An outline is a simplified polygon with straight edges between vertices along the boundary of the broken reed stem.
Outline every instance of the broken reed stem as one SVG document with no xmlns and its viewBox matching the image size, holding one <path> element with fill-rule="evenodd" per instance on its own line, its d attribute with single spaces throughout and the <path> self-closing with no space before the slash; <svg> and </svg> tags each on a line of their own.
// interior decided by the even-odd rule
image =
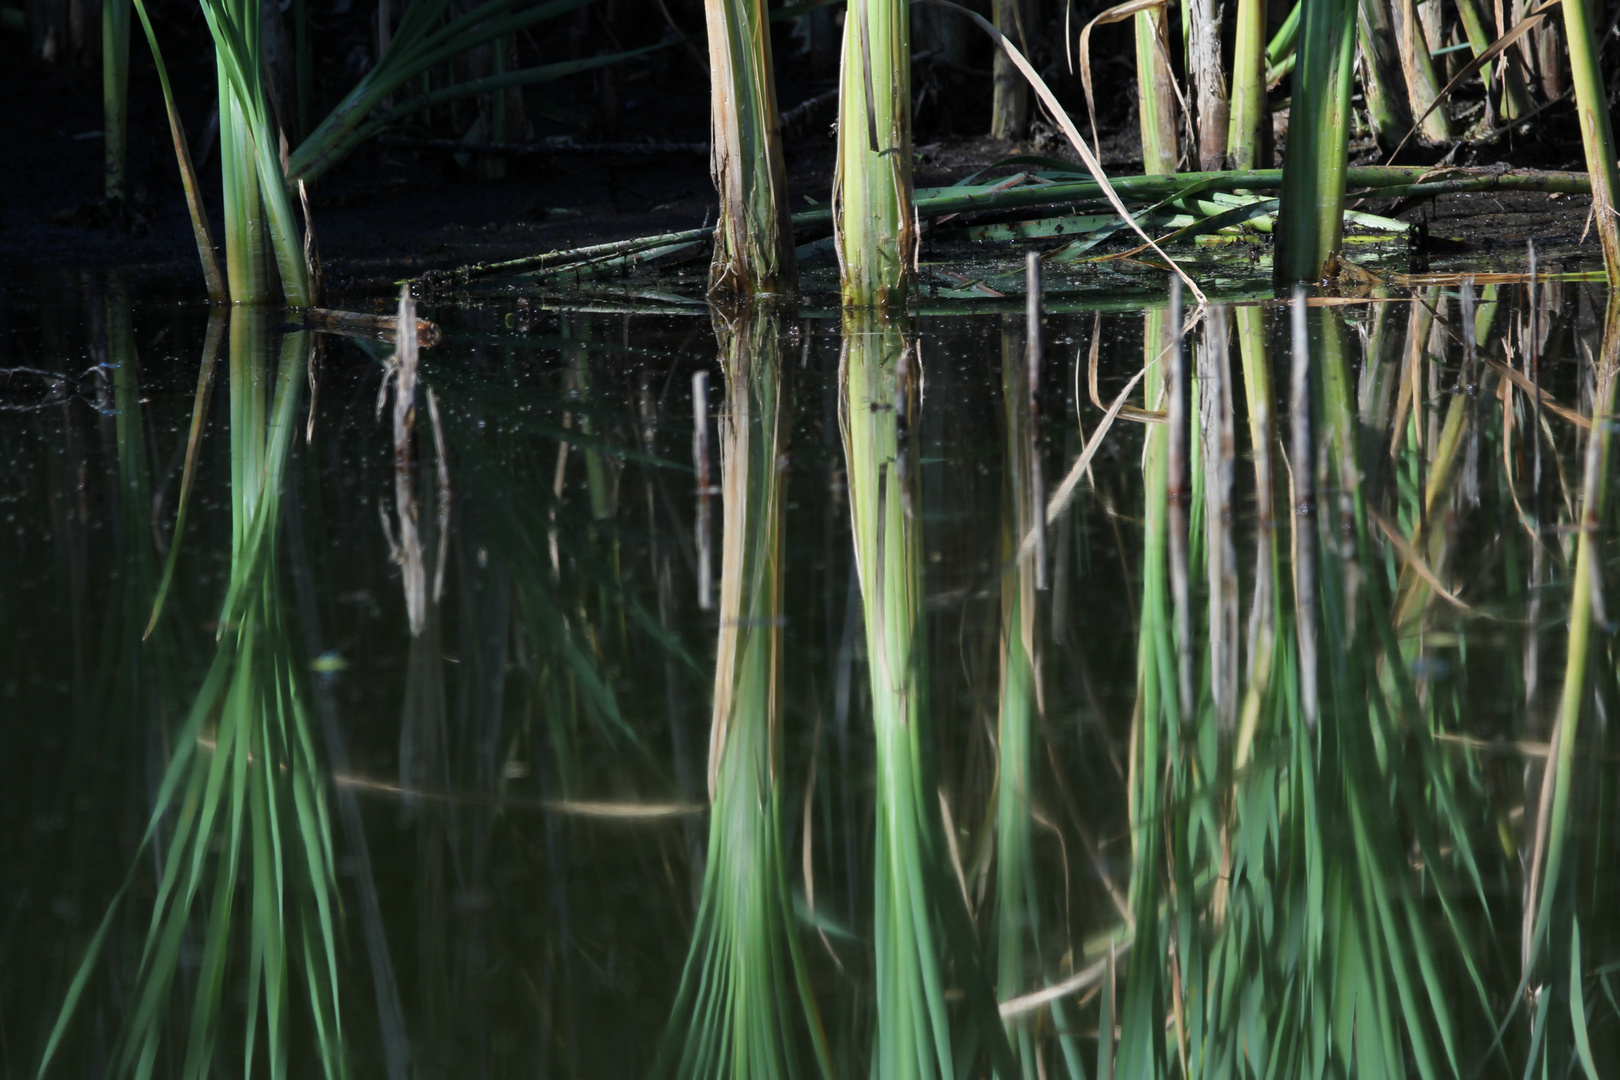
<svg viewBox="0 0 1620 1080">
<path fill-rule="evenodd" d="M 1188 74 L 1195 93 L 1197 148 L 1197 157 L 1201 170 L 1217 170 L 1226 166 L 1229 128 L 1229 104 L 1225 74 L 1222 67 L 1222 23 L 1223 5 L 1214 0 L 1189 0 L 1190 36 L 1188 55 Z"/>
</svg>

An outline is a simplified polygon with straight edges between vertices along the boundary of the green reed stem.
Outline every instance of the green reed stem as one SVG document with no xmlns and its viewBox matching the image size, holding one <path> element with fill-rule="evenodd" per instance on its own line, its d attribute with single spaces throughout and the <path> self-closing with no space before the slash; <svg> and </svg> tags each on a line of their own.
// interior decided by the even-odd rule
<svg viewBox="0 0 1620 1080">
<path fill-rule="evenodd" d="M 1233 51 L 1231 100 L 1229 117 L 1228 148 L 1229 162 L 1233 169 L 1246 170 L 1271 164 L 1260 160 L 1266 111 L 1265 80 L 1265 35 L 1266 5 L 1263 0 L 1238 0 Z"/>
<path fill-rule="evenodd" d="M 845 306 L 879 308 L 903 305 L 915 273 L 917 238 L 912 185 L 909 0 L 855 0 L 846 16 L 840 75 L 839 114 L 832 212 Z"/>
<path fill-rule="evenodd" d="M 1593 217 L 1604 255 L 1605 267 L 1611 287 L 1620 287 L 1620 222 L 1616 218 L 1616 194 L 1620 181 L 1615 155 L 1613 129 L 1608 103 L 1609 99 L 1600 63 L 1598 44 L 1587 4 L 1570 0 L 1560 4 L 1567 43 L 1570 69 L 1589 177 L 1592 187 Z"/>
<path fill-rule="evenodd" d="M 130 11 L 130 0 L 104 0 L 102 7 L 102 44 L 105 166 L 104 193 L 108 200 L 120 200 L 125 198 L 127 147 L 127 118 Z"/>
<path fill-rule="evenodd" d="M 1303 0 L 1298 54 L 1300 61 L 1295 73 L 1277 229 L 1278 241 L 1273 278 L 1280 284 L 1331 276 L 1331 263 L 1337 254 L 1342 237 L 1344 193 L 1346 188 L 1357 3 L 1353 0 Z"/>
</svg>

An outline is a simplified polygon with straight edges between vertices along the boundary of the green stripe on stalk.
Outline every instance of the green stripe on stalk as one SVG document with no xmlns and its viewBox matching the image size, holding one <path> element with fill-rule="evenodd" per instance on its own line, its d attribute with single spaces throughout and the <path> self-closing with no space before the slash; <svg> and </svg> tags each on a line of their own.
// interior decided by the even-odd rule
<svg viewBox="0 0 1620 1080">
<path fill-rule="evenodd" d="M 1298 52 L 1300 63 L 1295 72 L 1287 146 L 1285 152 L 1278 224 L 1279 241 L 1274 266 L 1274 280 L 1280 284 L 1317 279 L 1330 271 L 1342 237 L 1344 193 L 1346 189 L 1357 0 L 1303 0 Z"/>
<path fill-rule="evenodd" d="M 845 307 L 879 308 L 903 305 L 915 274 L 918 240 L 913 206 L 909 26 L 909 0 L 854 0 L 845 17 L 840 82 L 837 152 L 832 211 Z"/>
</svg>

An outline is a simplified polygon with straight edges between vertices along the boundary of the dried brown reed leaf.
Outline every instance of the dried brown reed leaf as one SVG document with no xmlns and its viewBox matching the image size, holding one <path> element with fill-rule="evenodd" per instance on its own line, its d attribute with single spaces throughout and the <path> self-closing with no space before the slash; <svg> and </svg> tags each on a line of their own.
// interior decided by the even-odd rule
<svg viewBox="0 0 1620 1080">
<path fill-rule="evenodd" d="M 1496 619 L 1463 601 L 1444 585 L 1401 533 L 1398 527 L 1373 507 L 1367 506 L 1368 515 L 1384 534 L 1396 551 L 1401 560 L 1408 566 L 1442 598 L 1460 610 L 1477 617 Z"/>
<path fill-rule="evenodd" d="M 1576 411 L 1558 403 L 1546 390 L 1539 390 L 1539 402 L 1542 407 L 1579 427 L 1589 430 L 1591 426 L 1591 420 Z M 1502 361 L 1489 357 L 1484 357 L 1485 362 L 1499 372 L 1535 401 L 1538 389 L 1531 380 Z"/>
</svg>

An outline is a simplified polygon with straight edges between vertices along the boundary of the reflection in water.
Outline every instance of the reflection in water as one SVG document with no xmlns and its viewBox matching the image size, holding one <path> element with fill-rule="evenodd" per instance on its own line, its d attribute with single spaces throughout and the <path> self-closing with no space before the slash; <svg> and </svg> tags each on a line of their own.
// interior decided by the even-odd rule
<svg viewBox="0 0 1620 1080">
<path fill-rule="evenodd" d="M 38 569 L 0 582 L 9 755 L 0 765 L 5 920 L 0 923 L 0 1071 L 18 1069 L 20 1029 L 53 1074 L 194 1076 L 243 1067 L 388 1076 L 718 1076 L 1043 1077 L 1610 1076 L 1620 1067 L 1620 924 L 1613 916 L 1620 681 L 1603 585 L 1614 562 L 1611 445 L 1620 317 L 1578 286 L 1435 286 L 1407 295 L 1206 310 L 1049 318 L 1039 387 L 1014 318 L 783 323 L 770 309 L 721 316 L 716 475 L 699 477 L 686 407 L 694 369 L 715 370 L 708 324 L 589 313 L 436 312 L 450 331 L 395 402 L 396 430 L 374 417 L 386 356 L 335 344 L 306 424 L 307 335 L 274 336 L 275 315 L 239 310 L 206 332 L 199 314 L 131 304 L 125 287 L 85 280 L 85 311 L 20 309 L 0 360 L 7 564 Z M 699 609 L 702 503 L 718 512 L 713 612 Z M 210 399 L 212 354 L 228 333 L 228 386 Z M 693 736 L 711 731 L 707 785 Z M 1068 477 L 1045 507 L 1040 476 Z"/>
<path fill-rule="evenodd" d="M 932 774 L 923 613 L 923 573 L 915 413 L 921 403 L 919 357 L 898 326 L 869 312 L 845 313 L 842 362 L 843 396 L 841 411 L 855 552 L 863 603 L 876 755 L 876 825 L 873 933 L 877 1006 L 875 1075 L 898 1078 L 949 1077 L 954 1055 L 942 973 L 942 949 L 956 964 L 956 976 L 978 1030 L 1005 1067 L 1010 1053 L 993 1011 L 990 986 L 980 968 L 960 886 L 951 878 Z"/>
<path fill-rule="evenodd" d="M 782 403 L 784 375 L 778 313 L 765 307 L 715 315 L 727 401 L 720 423 L 721 491 L 723 510 L 718 642 L 709 751 L 708 789 L 711 802 L 708 855 L 691 947 L 667 1036 L 663 1070 L 678 1076 L 786 1077 L 798 1074 L 798 1047 L 807 1033 L 823 1075 L 831 1077 L 831 1065 L 800 949 L 788 885 L 782 813 L 780 728 L 784 473 L 787 445 Z"/>
<path fill-rule="evenodd" d="M 325 1076 L 345 1073 L 338 998 L 337 895 L 331 832 L 312 725 L 284 611 L 279 549 L 284 474 L 294 435 L 309 343 L 304 332 L 285 336 L 276 356 L 267 312 L 238 308 L 229 327 L 230 394 L 231 548 L 225 600 L 220 610 L 213 660 L 175 738 L 140 848 L 157 856 L 157 888 L 133 980 L 133 1004 L 112 1047 L 110 1073 L 147 1075 L 161 1053 L 190 1078 L 209 1074 L 217 1041 L 226 1035 L 249 1063 L 262 1057 L 274 1076 L 288 1069 L 290 1016 L 295 999 L 307 1007 L 313 1034 L 308 1043 Z M 108 316 L 119 420 L 127 432 L 138 422 L 137 373 L 127 303 L 115 295 Z M 53 1057 L 118 911 L 116 899 L 89 949 L 43 1054 L 46 1065 Z M 134 432 L 119 440 L 121 459 L 131 462 L 125 481 L 137 498 L 145 491 L 144 448 Z M 244 975 L 245 1011 L 226 1028 L 224 1002 L 228 971 Z M 168 1014 L 177 978 L 189 999 L 189 1020 L 173 1024 Z M 140 591 L 155 595 L 149 566 Z"/>
</svg>

